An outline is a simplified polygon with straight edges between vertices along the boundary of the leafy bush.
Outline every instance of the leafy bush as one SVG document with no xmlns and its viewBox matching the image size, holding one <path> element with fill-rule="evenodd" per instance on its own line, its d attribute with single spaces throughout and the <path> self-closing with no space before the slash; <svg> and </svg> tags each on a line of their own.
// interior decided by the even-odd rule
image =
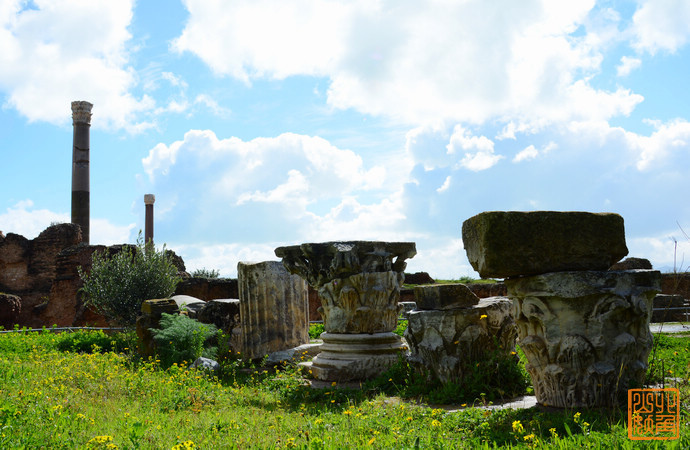
<svg viewBox="0 0 690 450">
<path fill-rule="evenodd" d="M 161 363 L 165 367 L 171 367 L 174 363 L 181 364 L 185 362 L 190 363 L 194 361 L 200 356 L 215 357 L 216 349 L 212 348 L 205 349 L 204 345 L 207 340 L 219 332 L 214 325 L 201 323 L 184 315 L 163 313 L 160 322 L 161 329 L 151 329 Z"/>
<path fill-rule="evenodd" d="M 218 278 L 220 274 L 218 270 L 212 269 L 200 268 L 202 269 L 197 269 L 192 272 L 191 276 L 195 278 L 208 278 L 213 279 Z"/>
<path fill-rule="evenodd" d="M 85 284 L 81 290 L 85 295 L 86 304 L 105 316 L 108 321 L 127 327 L 134 327 L 142 302 L 148 299 L 168 297 L 173 293 L 179 280 L 178 272 L 164 246 L 161 251 L 157 251 L 151 242 L 145 244 L 140 232 L 136 246 L 123 246 L 122 250 L 112 255 L 105 252 L 97 252 L 93 253 L 91 270 L 88 274 L 79 266 L 78 271 Z"/>
<path fill-rule="evenodd" d="M 132 344 L 128 343 L 132 337 L 125 334 L 119 333 L 108 335 L 101 330 L 84 330 L 71 333 L 60 333 L 56 338 L 56 348 L 61 351 L 86 353 L 105 352 L 119 352 L 129 348 Z"/>
</svg>

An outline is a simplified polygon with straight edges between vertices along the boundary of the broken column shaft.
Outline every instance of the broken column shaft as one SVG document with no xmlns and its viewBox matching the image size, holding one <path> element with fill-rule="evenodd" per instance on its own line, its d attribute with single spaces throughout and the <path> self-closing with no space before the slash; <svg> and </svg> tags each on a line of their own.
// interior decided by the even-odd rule
<svg viewBox="0 0 690 450">
<path fill-rule="evenodd" d="M 71 222 L 80 226 L 82 233 L 82 242 L 90 244 L 90 171 L 89 166 L 90 154 L 90 124 L 92 104 L 85 101 L 75 101 L 71 103 L 73 123 L 73 153 L 72 176 Z"/>
</svg>

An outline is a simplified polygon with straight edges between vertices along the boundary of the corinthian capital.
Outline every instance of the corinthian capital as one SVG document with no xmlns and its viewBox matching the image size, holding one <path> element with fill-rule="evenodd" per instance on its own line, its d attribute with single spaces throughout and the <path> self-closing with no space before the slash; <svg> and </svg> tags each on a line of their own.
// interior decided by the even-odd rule
<svg viewBox="0 0 690 450">
<path fill-rule="evenodd" d="M 93 106 L 91 103 L 84 101 L 73 101 L 71 104 L 73 123 L 73 125 L 78 123 L 90 125 L 91 114 L 91 110 Z"/>
</svg>

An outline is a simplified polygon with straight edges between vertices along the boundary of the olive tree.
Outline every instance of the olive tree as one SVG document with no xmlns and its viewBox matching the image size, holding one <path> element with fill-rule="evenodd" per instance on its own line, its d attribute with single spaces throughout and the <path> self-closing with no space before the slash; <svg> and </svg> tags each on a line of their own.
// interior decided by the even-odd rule
<svg viewBox="0 0 690 450">
<path fill-rule="evenodd" d="M 110 322 L 126 327 L 134 327 L 143 300 L 168 297 L 173 293 L 180 278 L 170 255 L 165 249 L 156 250 L 152 242 L 144 244 L 140 231 L 136 245 L 124 245 L 121 251 L 113 254 L 107 251 L 93 253 L 91 270 L 87 272 L 81 267 L 77 268 L 84 284 L 81 290 L 85 297 L 85 303 L 101 314 Z"/>
</svg>

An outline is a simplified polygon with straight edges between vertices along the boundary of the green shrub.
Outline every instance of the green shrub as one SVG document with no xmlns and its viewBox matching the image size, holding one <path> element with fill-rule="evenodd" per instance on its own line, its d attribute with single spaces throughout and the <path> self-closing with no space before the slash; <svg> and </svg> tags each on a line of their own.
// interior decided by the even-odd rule
<svg viewBox="0 0 690 450">
<path fill-rule="evenodd" d="M 151 329 L 161 363 L 163 367 L 171 367 L 174 363 L 181 364 L 194 362 L 199 356 L 215 357 L 216 349 L 212 348 L 205 349 L 204 345 L 207 340 L 219 332 L 214 325 L 201 323 L 184 315 L 163 313 L 160 322 L 161 329 Z"/>
<path fill-rule="evenodd" d="M 218 270 L 212 269 L 200 268 L 202 269 L 197 269 L 192 272 L 191 276 L 195 278 L 206 278 L 213 279 L 218 278 L 220 274 Z"/>
<path fill-rule="evenodd" d="M 91 270 L 88 274 L 79 266 L 79 274 L 85 284 L 81 290 L 85 295 L 86 304 L 105 316 L 108 321 L 126 327 L 134 327 L 143 300 L 167 297 L 173 293 L 179 280 L 178 272 L 164 246 L 161 251 L 156 250 L 151 242 L 144 244 L 140 232 L 136 246 L 124 246 L 120 252 L 110 256 L 107 252 L 97 252 L 93 253 Z"/>
<path fill-rule="evenodd" d="M 56 341 L 55 345 L 58 350 L 63 351 L 84 353 L 107 352 L 120 352 L 130 348 L 130 340 L 126 334 L 118 333 L 112 335 L 108 335 L 101 330 L 81 330 L 83 331 L 61 333 L 56 336 Z"/>
</svg>

